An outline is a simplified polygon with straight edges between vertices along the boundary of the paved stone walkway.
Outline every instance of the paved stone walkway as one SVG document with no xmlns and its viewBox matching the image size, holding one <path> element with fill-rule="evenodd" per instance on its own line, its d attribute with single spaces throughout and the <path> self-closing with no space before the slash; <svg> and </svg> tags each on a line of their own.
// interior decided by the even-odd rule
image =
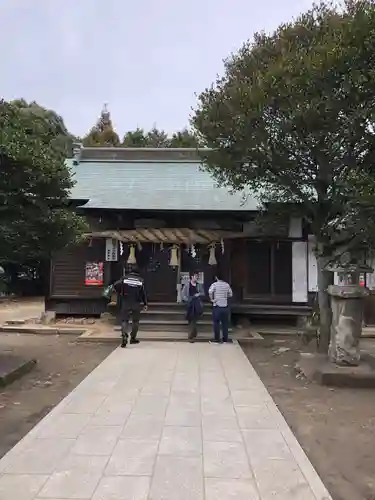
<svg viewBox="0 0 375 500">
<path fill-rule="evenodd" d="M 110 500 L 294 500 L 327 500 L 331 498 L 249 362 L 238 345 L 222 345 L 146 342 L 125 350 L 117 349 L 17 445 L 0 462 L 0 500 L 61 500 L 65 499 Z"/>
</svg>

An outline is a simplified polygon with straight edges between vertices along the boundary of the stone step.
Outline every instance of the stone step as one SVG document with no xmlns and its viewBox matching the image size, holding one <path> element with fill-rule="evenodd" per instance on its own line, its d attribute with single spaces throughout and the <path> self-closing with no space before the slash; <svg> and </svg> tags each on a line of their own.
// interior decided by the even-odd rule
<svg viewBox="0 0 375 500">
<path fill-rule="evenodd" d="M 172 313 L 179 313 L 184 314 L 186 311 L 186 304 L 180 303 L 176 303 L 150 302 L 148 305 L 148 312 L 159 312 L 162 314 L 167 312 Z M 212 304 L 208 301 L 204 301 L 204 311 L 210 313 L 212 310 Z M 110 302 L 107 307 L 110 309 L 114 309 L 118 306 L 116 302 Z"/>
<path fill-rule="evenodd" d="M 165 308 L 156 308 L 148 307 L 147 311 L 144 311 L 144 314 L 153 314 L 168 315 L 170 314 L 177 315 L 181 316 L 186 314 L 186 308 L 176 309 L 178 308 L 173 308 L 169 309 Z M 211 315 L 212 313 L 212 308 L 204 308 L 203 311 L 203 315 Z"/>
<path fill-rule="evenodd" d="M 140 328 L 142 331 L 157 332 L 169 332 L 180 331 L 185 333 L 189 331 L 189 326 L 186 321 L 182 322 L 175 322 L 177 321 L 169 322 L 165 321 L 161 322 L 149 321 L 141 320 L 140 324 Z M 198 322 L 198 331 L 212 332 L 213 327 L 211 322 L 200 321 L 202 322 Z M 120 331 L 120 325 L 116 325 L 114 328 L 115 331 Z M 131 327 L 131 321 L 129 325 Z"/>
<path fill-rule="evenodd" d="M 149 305 L 150 308 L 157 308 L 176 309 L 185 309 L 185 307 L 186 307 L 184 303 L 170 302 L 150 302 Z"/>
<path fill-rule="evenodd" d="M 181 325 L 188 324 L 184 315 L 177 316 L 171 315 L 165 316 L 163 317 L 159 315 L 150 315 L 142 314 L 140 322 L 144 323 L 165 324 L 170 324 Z M 199 323 L 208 323 L 212 324 L 211 316 L 204 316 L 200 318 Z M 111 324 L 117 324 L 120 320 L 116 316 L 105 318 Z"/>
<path fill-rule="evenodd" d="M 185 309 L 185 304 L 181 302 L 182 303 L 172 302 L 169 303 L 165 302 L 149 302 L 148 305 L 149 308 L 164 309 Z M 116 301 L 113 300 L 109 303 L 112 305 L 116 305 Z"/>
<path fill-rule="evenodd" d="M 37 363 L 37 361 L 33 359 L 24 359 L 11 353 L 4 354 L 0 354 L 0 387 L 4 387 L 10 384 L 19 379 L 32 370 Z"/>
<path fill-rule="evenodd" d="M 186 323 L 186 310 L 184 309 L 180 311 L 167 310 L 155 309 L 149 309 L 142 313 L 142 319 L 156 321 L 178 321 L 176 322 L 182 321 Z M 201 315 L 202 320 L 211 321 L 212 311 L 204 311 L 202 317 Z"/>
<path fill-rule="evenodd" d="M 138 333 L 137 338 L 142 341 L 157 341 L 180 342 L 187 342 L 188 338 L 187 332 L 179 331 L 149 331 L 141 329 Z M 121 341 L 121 335 L 117 330 L 103 333 L 99 332 L 88 332 L 78 337 L 77 342 L 107 342 L 119 344 Z M 196 342 L 207 342 L 213 339 L 213 332 L 205 332 L 199 331 Z M 241 337 L 236 337 L 236 340 L 247 342 L 248 341 L 256 341 L 258 344 L 262 338 L 254 338 L 250 336 L 245 336 Z"/>
<path fill-rule="evenodd" d="M 185 324 L 187 323 L 185 314 L 181 315 L 175 315 L 171 314 L 162 316 L 157 314 L 149 314 L 143 313 L 141 317 L 141 321 L 152 321 L 157 323 L 162 322 L 172 323 L 179 324 Z M 200 321 L 212 322 L 211 315 L 205 315 L 200 318 Z"/>
<path fill-rule="evenodd" d="M 165 323 L 186 324 L 186 312 L 185 308 L 180 311 L 156 309 L 149 309 L 146 311 L 142 311 L 141 316 L 141 321 L 144 322 L 152 321 L 156 323 Z M 203 314 L 200 318 L 201 323 L 203 321 L 212 322 L 212 311 L 208 310 L 203 312 Z M 112 316 L 108 316 L 108 320 L 113 322 L 117 321 L 117 314 L 115 310 L 109 311 Z"/>
<path fill-rule="evenodd" d="M 140 323 L 143 325 L 174 325 L 179 327 L 188 324 L 187 320 L 185 318 L 181 318 L 174 320 L 173 318 L 172 320 L 168 318 L 162 318 L 154 319 L 146 317 L 142 315 L 140 319 Z M 210 318 L 203 318 L 205 319 L 200 318 L 198 321 L 199 324 L 204 325 L 202 324 L 212 325 L 212 322 Z M 132 323 L 132 320 L 130 319 L 129 323 Z"/>
</svg>

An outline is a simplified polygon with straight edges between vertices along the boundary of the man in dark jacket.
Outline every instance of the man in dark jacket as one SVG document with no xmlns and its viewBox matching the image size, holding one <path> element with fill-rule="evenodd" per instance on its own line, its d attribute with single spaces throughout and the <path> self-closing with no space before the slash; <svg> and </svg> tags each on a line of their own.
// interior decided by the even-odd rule
<svg viewBox="0 0 375 500">
<path fill-rule="evenodd" d="M 143 304 L 143 309 L 147 311 L 147 298 L 144 285 L 144 279 L 140 276 L 136 267 L 133 267 L 131 271 L 113 285 L 115 290 L 120 297 L 120 308 L 121 326 L 122 342 L 121 347 L 124 348 L 127 346 L 128 338 L 128 329 L 130 316 L 132 320 L 132 329 L 130 335 L 130 344 L 137 344 L 140 342 L 136 337 L 138 332 L 141 310 Z"/>
</svg>

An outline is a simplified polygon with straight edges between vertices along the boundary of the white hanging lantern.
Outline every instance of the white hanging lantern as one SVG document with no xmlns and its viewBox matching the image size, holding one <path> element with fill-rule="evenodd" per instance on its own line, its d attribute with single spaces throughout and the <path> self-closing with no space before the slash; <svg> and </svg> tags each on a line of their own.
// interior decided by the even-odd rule
<svg viewBox="0 0 375 500">
<path fill-rule="evenodd" d="M 225 248 L 224 244 L 224 240 L 222 239 L 221 239 L 221 251 L 223 256 Z"/>
<path fill-rule="evenodd" d="M 120 255 L 122 256 L 124 252 L 124 246 L 122 241 L 120 241 Z"/>
<path fill-rule="evenodd" d="M 217 265 L 217 262 L 215 254 L 215 244 L 211 244 L 210 247 L 210 251 L 208 263 L 210 266 L 214 266 Z"/>
<path fill-rule="evenodd" d="M 128 258 L 127 263 L 130 264 L 136 264 L 137 262 L 136 263 L 135 249 L 135 245 L 130 245 L 129 257 Z"/>
<path fill-rule="evenodd" d="M 177 254 L 178 247 L 175 245 L 174 245 L 171 250 L 171 255 L 169 265 L 172 267 L 178 267 L 179 263 L 178 258 L 178 252 Z"/>
<path fill-rule="evenodd" d="M 196 250 L 194 245 L 192 243 L 191 247 L 191 251 L 190 252 L 192 257 L 195 258 L 196 256 Z"/>
</svg>

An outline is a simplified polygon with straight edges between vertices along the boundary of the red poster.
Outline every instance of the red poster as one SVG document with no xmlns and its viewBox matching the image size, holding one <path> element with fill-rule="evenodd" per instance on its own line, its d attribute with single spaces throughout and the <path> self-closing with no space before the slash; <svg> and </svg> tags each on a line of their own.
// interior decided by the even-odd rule
<svg viewBox="0 0 375 500">
<path fill-rule="evenodd" d="M 103 269 L 103 262 L 87 262 L 85 270 L 85 286 L 102 286 L 104 282 Z"/>
</svg>

